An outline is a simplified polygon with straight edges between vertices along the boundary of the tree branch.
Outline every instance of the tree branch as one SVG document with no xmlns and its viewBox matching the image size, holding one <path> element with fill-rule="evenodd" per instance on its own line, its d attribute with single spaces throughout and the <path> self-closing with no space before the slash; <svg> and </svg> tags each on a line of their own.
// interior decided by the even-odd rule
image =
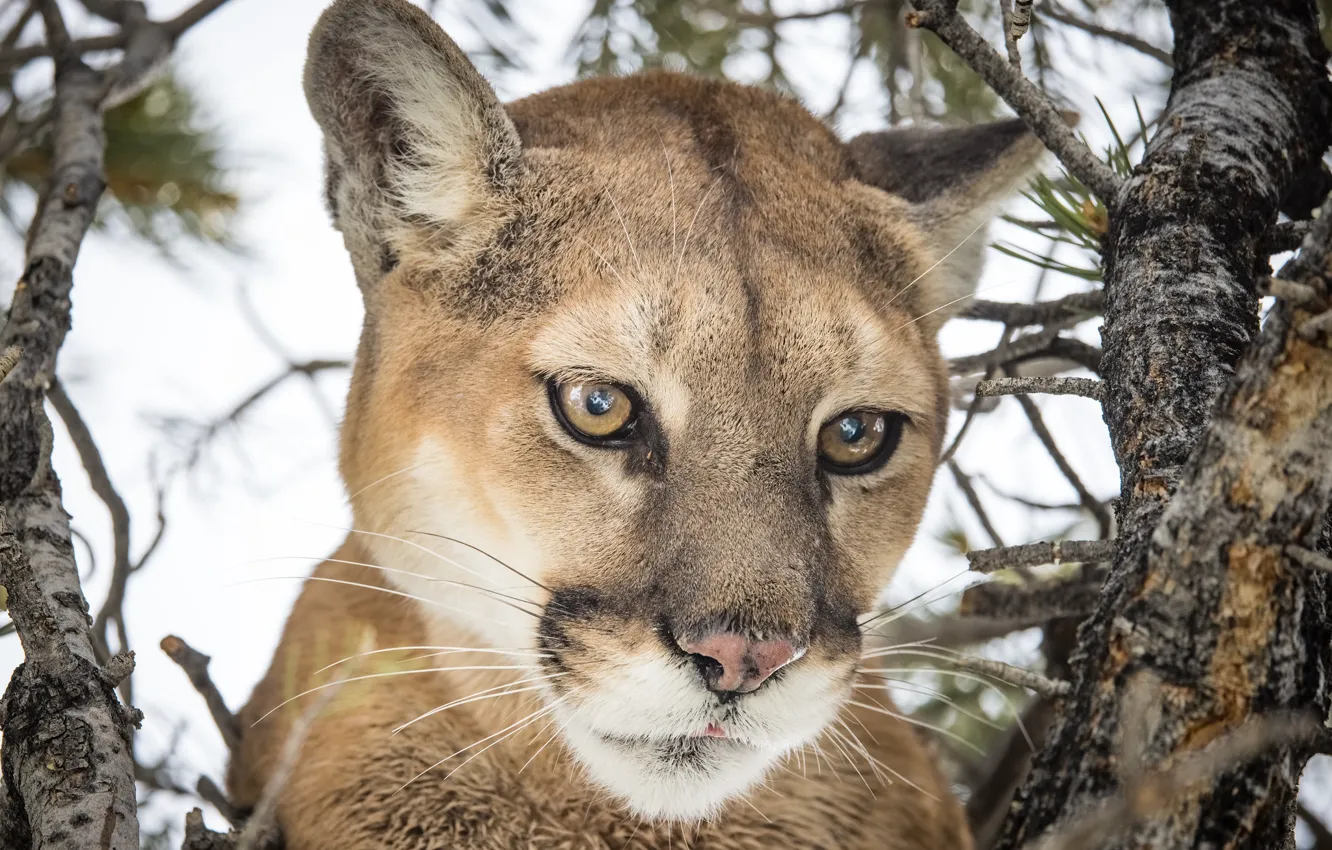
<svg viewBox="0 0 1332 850">
<path fill-rule="evenodd" d="M 913 5 L 920 11 L 907 15 L 908 26 L 925 28 L 933 32 L 974 70 L 1022 119 L 1073 175 L 1101 199 L 1112 214 L 1117 206 L 1122 181 L 1075 134 L 1062 113 L 1051 102 L 1048 97 L 1002 57 L 965 21 L 957 10 L 956 0 L 913 0 Z"/>
<path fill-rule="evenodd" d="M 975 392 L 978 397 L 995 397 L 1008 395 L 1029 394 L 1074 395 L 1099 401 L 1101 397 L 1101 381 L 1082 378 L 1043 377 L 1017 377 L 978 382 Z"/>
<path fill-rule="evenodd" d="M 239 722 L 227 706 L 223 698 L 212 681 L 207 669 L 210 657 L 192 648 L 182 639 L 170 634 L 161 641 L 161 648 L 187 675 L 191 683 L 204 699 L 212 717 L 230 753 L 234 756 L 238 750 L 241 740 L 241 730 Z"/>
<path fill-rule="evenodd" d="M 1003 569 L 1011 569 L 1069 562 L 1092 563 L 1108 561 L 1114 555 L 1116 543 L 1112 540 L 1064 541 L 1041 542 L 996 549 L 974 550 L 965 554 L 972 570 L 986 574 Z"/>
<path fill-rule="evenodd" d="M 1041 5 L 1040 14 L 1046 18 L 1075 28 L 1091 35 L 1129 47 L 1161 63 L 1168 68 L 1174 68 L 1174 61 L 1170 53 L 1133 34 L 1105 27 L 1090 21 L 1082 19 L 1064 10 L 1053 2 Z"/>
</svg>

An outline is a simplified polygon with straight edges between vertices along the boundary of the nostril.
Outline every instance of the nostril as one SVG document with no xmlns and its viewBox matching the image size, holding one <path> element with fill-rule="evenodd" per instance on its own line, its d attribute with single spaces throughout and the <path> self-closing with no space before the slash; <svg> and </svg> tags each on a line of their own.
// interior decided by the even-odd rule
<svg viewBox="0 0 1332 850">
<path fill-rule="evenodd" d="M 798 657 L 800 652 L 790 640 L 750 640 L 737 633 L 722 632 L 711 634 L 697 640 L 677 639 L 678 646 L 693 657 L 695 664 L 708 689 L 723 693 L 749 693 L 755 690 L 775 672 Z"/>
</svg>

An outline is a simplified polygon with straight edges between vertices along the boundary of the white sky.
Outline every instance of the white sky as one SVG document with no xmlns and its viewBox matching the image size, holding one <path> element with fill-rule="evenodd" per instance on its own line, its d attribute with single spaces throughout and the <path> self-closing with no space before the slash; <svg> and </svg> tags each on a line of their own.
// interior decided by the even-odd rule
<svg viewBox="0 0 1332 850">
<path fill-rule="evenodd" d="M 134 240 L 95 234 L 86 241 L 76 274 L 73 330 L 62 353 L 61 374 L 100 445 L 111 477 L 132 508 L 135 553 L 152 539 L 155 504 L 150 457 L 176 458 L 154 421 L 175 416 L 199 422 L 220 414 L 284 366 L 246 322 L 236 296 L 242 285 L 265 324 L 295 359 L 350 356 L 360 327 L 361 305 L 348 260 L 323 208 L 319 134 L 305 104 L 300 82 L 306 36 L 325 3 L 321 0 L 233 0 L 182 39 L 177 66 L 226 140 L 244 210 L 237 230 L 248 257 L 190 248 L 182 251 L 183 265 L 168 264 Z M 350 518 L 335 467 L 335 432 L 325 408 L 340 412 L 348 376 L 328 372 L 316 386 L 294 379 L 249 413 L 241 427 L 218 440 L 197 473 L 170 493 L 166 539 L 144 572 L 131 579 L 126 609 L 132 646 L 137 650 L 136 701 L 146 716 L 138 743 L 142 760 L 151 762 L 183 728 L 174 748 L 178 782 L 191 786 L 201 771 L 221 782 L 226 753 L 198 696 L 156 643 L 173 632 L 213 657 L 211 673 L 230 705 L 238 709 L 265 668 L 299 581 L 313 563 L 336 547 Z M 1031 434 L 1015 402 L 976 422 L 957 460 L 1005 490 L 1040 501 L 1074 502 L 1074 495 Z M 533 38 L 525 57 L 531 73 L 508 75 L 498 88 L 505 100 L 573 79 L 565 48 L 591 3 L 527 0 L 513 5 Z M 1136 55 L 1095 48 L 1075 38 L 1063 62 L 1099 89 L 1069 92 L 1084 114 L 1083 128 L 1101 142 L 1103 125 L 1091 95 L 1101 96 L 1121 127 L 1136 127 L 1127 90 L 1159 73 Z M 964 562 L 935 541 L 932 533 L 961 520 L 975 546 L 988 545 L 946 472 L 939 479 L 921 532 L 891 593 L 897 599 L 915 594 L 964 569 Z M 1118 482 L 1098 408 L 1087 400 L 1069 397 L 1041 401 L 1045 417 L 1069 460 L 1096 494 L 1111 496 Z M 109 521 L 57 419 L 55 458 L 75 527 L 93 542 L 98 567 L 84 587 L 97 609 L 111 563 Z M 846 68 L 845 33 L 834 25 L 804 28 L 793 80 L 816 109 L 827 108 Z M 1072 514 L 1037 516 L 1012 507 L 979 488 L 1010 545 L 1064 530 Z M 1032 268 L 993 253 L 982 287 L 988 298 L 1022 300 L 1031 295 Z M 862 78 L 840 129 L 845 136 L 882 125 L 872 78 Z M 953 355 L 988 349 L 997 337 L 997 326 L 958 322 L 944 330 L 945 348 Z M 159 795 L 144 824 L 177 823 L 196 800 Z M 10 238 L 0 250 L 0 280 L 14 279 L 21 246 Z M 468 30 L 449 14 L 460 4 L 445 1 L 437 12 L 452 34 L 468 47 Z M 21 660 L 17 640 L 0 638 L 0 672 Z M 1051 276 L 1043 294 L 1049 298 L 1077 288 L 1076 282 Z M 186 5 L 183 0 L 149 2 L 154 17 L 167 17 Z M 1168 45 L 1158 20 L 1136 30 Z M 1021 231 L 998 227 L 993 236 L 1022 241 Z M 1320 798 L 1332 798 L 1332 782 L 1322 777 Z M 755 73 L 753 66 L 737 62 L 732 73 Z M 81 567 L 90 570 L 86 550 L 79 546 Z M 1160 103 L 1148 100 L 1143 110 L 1153 115 Z M 1082 338 L 1099 343 L 1093 327 Z"/>
</svg>

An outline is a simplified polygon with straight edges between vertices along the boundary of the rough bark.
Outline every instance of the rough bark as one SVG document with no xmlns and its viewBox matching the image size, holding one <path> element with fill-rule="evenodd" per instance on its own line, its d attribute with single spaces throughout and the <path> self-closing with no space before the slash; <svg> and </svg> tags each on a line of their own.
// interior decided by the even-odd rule
<svg viewBox="0 0 1332 850">
<path fill-rule="evenodd" d="M 1120 787 L 1120 706 L 1131 679 L 1146 671 L 1162 681 L 1161 715 L 1150 729 L 1133 731 L 1146 741 L 1145 762 L 1166 764 L 1236 729 L 1245 717 L 1280 709 L 1327 711 L 1332 642 L 1326 581 L 1290 564 L 1281 553 L 1285 543 L 1315 546 L 1332 487 L 1332 366 L 1325 336 L 1313 343 L 1288 332 L 1292 317 L 1285 306 L 1271 317 L 1263 336 L 1236 373 L 1235 365 L 1257 329 L 1257 280 L 1266 262 L 1261 243 L 1291 182 L 1328 147 L 1331 98 L 1313 2 L 1172 1 L 1176 73 L 1161 128 L 1116 204 L 1105 246 L 1104 409 L 1121 475 L 1119 548 L 1097 612 L 1084 626 L 1073 665 L 1075 689 L 1038 759 L 997 847 L 1018 848 Z M 1219 777 L 1214 790 L 1190 794 L 1165 818 L 1110 846 L 1191 847 L 1290 847 L 1294 793 L 1307 752 L 1287 748 Z"/>
<path fill-rule="evenodd" d="M 10 812 L 24 820 L 36 848 L 138 848 L 131 738 L 136 716 L 120 704 L 113 690 L 117 674 L 99 668 L 89 629 L 88 607 L 81 590 L 58 480 L 50 466 L 50 427 L 42 405 L 69 323 L 73 265 L 103 189 L 101 105 L 106 92 L 103 79 L 75 58 L 59 63 L 56 80 L 52 176 L 29 235 L 28 260 L 0 340 L 0 349 L 18 345 L 24 354 L 0 388 L 0 581 L 7 589 L 9 606 L 26 658 L 13 674 L 0 707 L 1 753 Z"/>
</svg>

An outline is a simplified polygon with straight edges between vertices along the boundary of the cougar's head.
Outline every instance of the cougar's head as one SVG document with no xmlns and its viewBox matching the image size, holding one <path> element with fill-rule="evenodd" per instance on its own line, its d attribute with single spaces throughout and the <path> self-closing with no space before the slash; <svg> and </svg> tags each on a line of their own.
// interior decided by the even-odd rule
<svg viewBox="0 0 1332 850">
<path fill-rule="evenodd" d="M 428 618 L 494 648 L 541 653 L 539 685 L 555 729 L 590 776 L 643 816 L 703 818 L 755 783 L 778 759 L 816 737 L 848 699 L 863 637 L 858 627 L 913 538 L 931 483 L 946 420 L 946 375 L 934 337 L 950 306 L 973 289 L 984 241 L 978 231 L 1037 159 L 1039 147 L 1016 121 L 961 129 L 873 133 L 845 144 L 788 97 L 733 84 L 668 74 L 589 80 L 504 106 L 460 50 L 425 14 L 402 0 L 339 0 L 313 33 L 305 88 L 326 140 L 328 201 L 352 258 L 367 310 L 342 438 L 342 469 L 368 549 Z"/>
</svg>

